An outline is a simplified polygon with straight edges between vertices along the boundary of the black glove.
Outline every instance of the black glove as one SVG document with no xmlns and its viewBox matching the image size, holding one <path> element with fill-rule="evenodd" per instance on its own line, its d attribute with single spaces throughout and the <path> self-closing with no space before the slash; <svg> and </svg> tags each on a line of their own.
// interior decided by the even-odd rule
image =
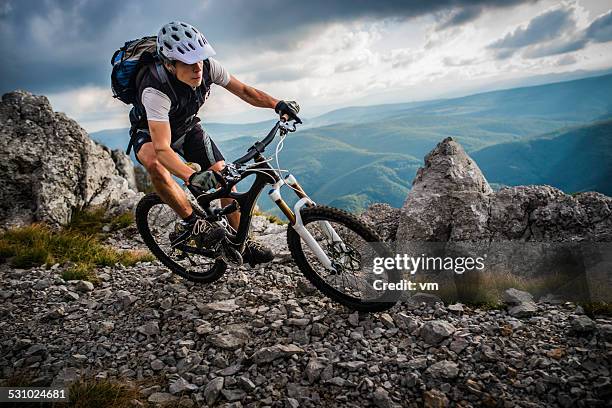
<svg viewBox="0 0 612 408">
<path fill-rule="evenodd" d="M 193 173 L 189 178 L 188 183 L 201 190 L 205 192 L 212 189 L 215 189 L 218 183 L 214 171 L 207 170 Z"/>
<path fill-rule="evenodd" d="M 285 101 L 281 100 L 276 104 L 275 108 L 275 112 L 281 115 L 285 114 L 291 119 L 296 121 L 296 123 L 302 123 L 302 122 L 297 115 L 300 109 L 299 105 L 294 101 Z"/>
</svg>

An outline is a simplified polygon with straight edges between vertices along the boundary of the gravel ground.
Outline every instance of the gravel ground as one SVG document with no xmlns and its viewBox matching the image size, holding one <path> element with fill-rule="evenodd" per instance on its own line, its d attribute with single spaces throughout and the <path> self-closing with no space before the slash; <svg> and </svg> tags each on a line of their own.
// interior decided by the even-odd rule
<svg viewBox="0 0 612 408">
<path fill-rule="evenodd" d="M 37 384 L 69 382 L 80 377 L 118 378 L 142 385 L 142 400 L 157 404 L 180 399 L 183 406 L 313 407 L 320 406 L 377 407 L 412 406 L 563 407 L 612 407 L 612 385 L 610 379 L 612 348 L 612 319 L 604 318 L 591 319 L 573 304 L 532 303 L 519 293 L 508 294 L 509 308 L 528 302 L 532 311 L 517 319 L 506 310 L 480 310 L 461 305 L 442 305 L 432 296 L 419 296 L 384 313 L 366 315 L 354 313 L 326 299 L 307 283 L 288 255 L 285 242 L 285 227 L 270 223 L 258 216 L 254 227 L 263 242 L 273 244 L 279 255 L 273 263 L 253 269 L 230 267 L 223 278 L 214 284 L 196 285 L 175 276 L 157 262 L 98 269 L 101 284 L 95 287 L 83 281 L 64 282 L 59 276 L 62 266 L 24 270 L 0 266 L 0 374 L 4 379 L 18 372 L 32 373 Z M 134 229 L 126 229 L 108 238 L 106 242 L 118 248 L 142 248 Z"/>
</svg>

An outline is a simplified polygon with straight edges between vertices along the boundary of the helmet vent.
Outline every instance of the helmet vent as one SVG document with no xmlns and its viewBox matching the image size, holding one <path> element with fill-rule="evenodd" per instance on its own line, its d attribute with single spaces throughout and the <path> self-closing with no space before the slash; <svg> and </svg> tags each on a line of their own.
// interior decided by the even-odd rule
<svg viewBox="0 0 612 408">
<path fill-rule="evenodd" d="M 187 28 L 188 26 L 184 23 L 180 23 L 182 26 Z"/>
<path fill-rule="evenodd" d="M 188 45 L 191 49 L 195 51 L 196 49 L 192 43 L 190 43 L 192 42 L 188 43 Z"/>
<path fill-rule="evenodd" d="M 179 46 L 178 45 L 177 49 L 181 54 L 185 54 L 185 51 Z"/>
<path fill-rule="evenodd" d="M 201 47 L 202 46 L 203 48 L 204 44 L 202 40 L 203 39 L 198 38 L 198 41 Z"/>
<path fill-rule="evenodd" d="M 172 34 L 171 36 L 173 40 L 174 39 L 176 41 L 180 41 L 180 39 L 176 34 Z"/>
<path fill-rule="evenodd" d="M 193 38 L 192 34 L 188 31 L 185 31 L 185 35 L 189 38 Z"/>
<path fill-rule="evenodd" d="M 175 26 L 171 26 L 172 30 L 174 31 L 178 31 L 178 28 Z"/>
<path fill-rule="evenodd" d="M 165 36 L 166 32 L 166 29 L 164 28 L 162 28 L 162 32 Z"/>
<path fill-rule="evenodd" d="M 164 41 L 163 43 L 166 48 L 170 50 L 172 50 L 172 47 L 168 42 Z"/>
</svg>

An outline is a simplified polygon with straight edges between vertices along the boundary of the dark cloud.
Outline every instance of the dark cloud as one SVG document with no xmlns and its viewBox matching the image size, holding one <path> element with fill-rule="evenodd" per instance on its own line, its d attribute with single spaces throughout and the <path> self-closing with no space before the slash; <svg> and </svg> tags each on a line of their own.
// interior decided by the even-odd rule
<svg viewBox="0 0 612 408">
<path fill-rule="evenodd" d="M 489 45 L 489 48 L 498 49 L 506 49 L 519 48 L 549 40 L 557 37 L 569 28 L 575 27 L 575 21 L 573 18 L 573 9 L 557 9 L 546 12 L 535 17 L 530 21 L 526 27 L 519 27 L 510 33 Z"/>
<path fill-rule="evenodd" d="M 585 37 L 591 41 L 596 42 L 603 42 L 612 41 L 612 9 L 606 13 L 600 16 L 593 21 L 585 31 Z"/>
<path fill-rule="evenodd" d="M 521 41 L 525 39 L 525 33 L 536 19 L 545 15 L 543 14 L 535 18 L 531 21 L 526 29 L 519 29 L 490 45 L 489 48 L 494 48 L 496 59 L 505 59 L 520 51 L 523 58 L 533 59 L 564 54 L 584 49 L 590 43 L 598 43 L 612 41 L 612 10 L 593 20 L 584 30 L 575 30 L 575 21 L 571 17 L 572 25 L 562 24 L 563 19 L 559 17 L 555 19 L 558 22 L 557 27 L 565 26 L 566 33 L 559 29 L 558 34 L 559 35 L 545 41 L 542 40 L 547 37 L 543 35 L 539 41 Z M 503 47 L 499 47 L 501 43 L 511 44 L 514 46 Z M 512 36 L 517 33 L 521 34 L 518 36 Z M 517 40 L 514 43 L 511 39 Z"/>
<path fill-rule="evenodd" d="M 110 68 L 109 60 L 114 50 L 127 40 L 150 34 L 155 34 L 160 26 L 170 20 L 182 20 L 194 24 L 203 31 L 221 56 L 250 49 L 266 50 L 295 47 L 298 42 L 315 34 L 322 25 L 330 22 L 388 18 L 405 19 L 446 10 L 454 10 L 446 25 L 460 24 L 467 21 L 485 8 L 508 7 L 524 0 L 442 0 L 431 2 L 416 0 L 346 0 L 340 1 L 316 0 L 288 4 L 280 0 L 230 0 L 205 2 L 198 0 L 185 1 L 91 0 L 3 0 L 0 6 L 0 51 L 5 59 L 0 72 L 0 93 L 21 87 L 36 92 L 49 92 L 91 84 L 106 85 L 109 81 Z"/>
<path fill-rule="evenodd" d="M 477 6 L 467 6 L 460 9 L 455 10 L 441 23 L 436 27 L 436 31 L 441 31 L 454 26 L 462 25 L 466 23 L 474 20 L 480 16 L 483 11 L 483 7 Z"/>
</svg>

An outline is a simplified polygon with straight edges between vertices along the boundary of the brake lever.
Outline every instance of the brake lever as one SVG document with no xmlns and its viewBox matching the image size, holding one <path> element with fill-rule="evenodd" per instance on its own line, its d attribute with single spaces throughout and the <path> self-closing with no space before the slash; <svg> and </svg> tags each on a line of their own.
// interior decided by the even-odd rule
<svg viewBox="0 0 612 408">
<path fill-rule="evenodd" d="M 296 130 L 296 124 L 295 120 L 294 122 L 284 121 L 286 122 L 281 121 L 280 123 L 280 127 L 283 131 L 288 132 L 295 132 Z"/>
</svg>

